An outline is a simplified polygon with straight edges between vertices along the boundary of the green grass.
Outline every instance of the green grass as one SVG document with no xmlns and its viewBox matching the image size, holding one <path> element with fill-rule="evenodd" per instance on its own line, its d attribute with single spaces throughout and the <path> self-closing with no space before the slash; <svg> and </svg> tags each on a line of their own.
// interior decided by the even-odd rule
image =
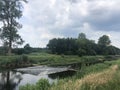
<svg viewBox="0 0 120 90">
<path fill-rule="evenodd" d="M 112 69 L 114 70 L 110 69 L 112 70 L 110 71 L 105 75 L 106 74 L 102 72 L 103 74 L 104 75 L 100 75 L 102 76 L 98 75 L 101 76 L 94 79 L 98 80 L 95 84 L 94 81 L 91 83 L 88 81 L 87 81 L 84 83 L 82 85 L 80 89 L 81 90 L 120 90 L 120 78 L 119 80 L 120 76 L 120 68 L 116 69 L 118 70 Z M 101 79 L 103 78 L 103 80 L 101 80 L 101 83 L 98 83 L 100 80 Z M 111 72 L 114 72 L 114 73 L 111 74 Z M 96 75 L 95 73 L 94 75 Z"/>
<path fill-rule="evenodd" d="M 21 85 L 20 90 L 48 90 L 50 86 L 49 81 L 46 79 L 41 79 L 35 84 L 37 85 L 32 85 L 28 84 L 24 86 L 22 86 Z"/>
<path fill-rule="evenodd" d="M 46 90 L 120 90 L 120 78 L 119 80 L 120 76 L 120 58 L 119 60 L 109 61 L 105 61 L 104 63 L 100 63 L 89 66 L 85 66 L 83 65 L 80 71 L 79 69 L 78 72 L 72 77 L 65 78 L 63 79 L 59 79 L 57 83 L 55 84 L 50 85 L 48 89 Z M 108 80 L 105 84 L 97 83 L 98 82 L 100 81 L 98 80 Z M 118 67 L 118 69 L 112 69 L 110 68 L 115 66 L 116 64 Z M 93 82 L 94 83 L 89 83 L 89 80 L 92 80 Z M 32 90 L 30 89 L 24 88 L 26 89 L 24 90 Z M 26 86 L 21 86 L 20 88 L 27 86 L 25 85 Z M 95 82 L 93 81 L 97 80 L 99 81 Z M 86 83 L 81 83 L 84 81 Z M 93 85 L 95 87 L 90 87 Z M 19 90 L 23 90 L 25 89 L 21 89 Z M 111 78 L 110 80 L 108 79 Z M 113 72 L 114 71 L 116 72 Z M 90 78 L 87 78 L 88 77 Z"/>
<path fill-rule="evenodd" d="M 8 69 L 13 68 L 22 67 L 26 66 L 31 65 L 32 61 L 28 59 L 29 58 L 25 55 L 17 56 L 18 55 L 14 56 L 0 56 L 0 68 L 10 68 Z"/>
<path fill-rule="evenodd" d="M 43 53 L 41 54 L 32 54 L 28 55 L 29 58 L 34 61 L 34 63 L 45 65 L 49 65 L 54 66 L 61 65 L 72 64 L 70 63 L 80 62 L 81 61 L 80 57 L 76 56 L 69 56 L 63 55 L 65 56 L 61 55 L 56 55 Z"/>
<path fill-rule="evenodd" d="M 83 64 L 90 66 L 88 65 L 90 65 L 98 63 L 103 63 L 105 59 L 106 60 L 109 60 L 109 58 L 111 59 L 113 57 L 108 57 L 107 55 L 107 57 L 101 56 L 86 56 L 80 57 L 76 55 L 57 55 L 53 54 L 41 53 L 32 53 L 30 54 L 25 55 L 17 56 L 19 55 L 7 56 L 0 56 L 0 65 L 8 66 L 6 65 L 11 64 L 13 64 L 17 62 L 18 62 L 18 63 L 22 61 L 21 57 L 26 56 L 27 58 L 27 62 L 28 62 L 33 65 L 41 65 L 56 66 L 64 66 L 68 65 L 66 66 L 73 64 L 78 64 L 77 67 L 80 68 L 82 63 Z"/>
</svg>

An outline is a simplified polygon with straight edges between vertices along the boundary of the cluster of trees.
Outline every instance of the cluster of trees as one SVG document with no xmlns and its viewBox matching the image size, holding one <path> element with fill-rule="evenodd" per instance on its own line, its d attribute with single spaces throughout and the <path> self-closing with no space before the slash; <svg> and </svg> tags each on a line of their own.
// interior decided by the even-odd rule
<svg viewBox="0 0 120 90">
<path fill-rule="evenodd" d="M 93 40 L 89 40 L 84 33 L 80 33 L 78 37 L 79 38 L 55 38 L 49 41 L 49 43 L 47 45 L 48 49 L 51 50 L 52 53 L 57 54 L 68 54 L 68 55 L 72 54 L 81 56 L 86 55 L 115 55 L 120 54 L 120 49 L 114 46 L 110 45 L 111 43 L 111 39 L 110 41 L 109 36 L 105 35 L 103 35 L 103 36 L 99 38 L 98 43 L 94 43 L 96 42 Z"/>
<path fill-rule="evenodd" d="M 36 53 L 40 52 L 38 53 L 43 52 L 47 52 L 49 51 L 45 48 L 33 47 L 32 47 L 28 44 L 27 44 L 22 48 L 13 48 L 12 50 L 12 54 L 19 55 L 25 54 L 29 54 L 35 52 L 33 53 L 38 52 Z M 6 55 L 7 53 L 7 51 L 5 47 L 1 46 L 0 49 L 0 55 Z"/>
<path fill-rule="evenodd" d="M 28 44 L 27 44 L 22 48 L 14 48 L 12 51 L 12 53 L 19 55 L 25 54 L 29 54 L 35 52 L 45 52 L 46 50 L 46 48 L 36 48 L 32 47 Z"/>
</svg>

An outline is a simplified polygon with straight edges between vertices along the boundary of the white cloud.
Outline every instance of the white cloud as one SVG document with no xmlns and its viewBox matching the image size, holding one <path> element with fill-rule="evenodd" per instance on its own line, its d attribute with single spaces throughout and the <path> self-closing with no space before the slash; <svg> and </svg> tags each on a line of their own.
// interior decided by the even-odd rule
<svg viewBox="0 0 120 90">
<path fill-rule="evenodd" d="M 34 0 L 36 1 L 30 0 L 29 3 L 24 5 L 23 18 L 22 17 L 21 22 L 23 25 L 23 29 L 19 31 L 19 32 L 25 41 L 31 44 L 31 46 L 38 46 L 44 47 L 48 42 L 51 38 L 58 37 L 77 37 L 77 35 L 81 32 L 83 32 L 87 34 L 90 39 L 94 39 L 97 41 L 98 38 L 104 34 L 108 34 L 111 35 L 111 39 L 113 43 L 113 45 L 115 45 L 119 47 L 120 42 L 119 41 L 120 30 L 119 24 L 120 26 L 120 21 L 119 17 L 120 13 L 120 0 L 75 0 Z"/>
</svg>

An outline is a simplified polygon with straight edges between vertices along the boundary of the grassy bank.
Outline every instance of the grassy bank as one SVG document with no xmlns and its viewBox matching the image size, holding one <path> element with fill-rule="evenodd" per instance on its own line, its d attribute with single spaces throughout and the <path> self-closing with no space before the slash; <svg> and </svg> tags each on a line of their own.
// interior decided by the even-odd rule
<svg viewBox="0 0 120 90">
<path fill-rule="evenodd" d="M 0 56 L 0 67 L 4 68 L 8 68 L 13 67 L 13 68 L 22 67 L 34 65 L 41 65 L 56 66 L 69 66 L 77 68 L 81 68 L 81 67 L 83 64 L 87 66 L 88 66 L 98 63 L 102 63 L 106 60 L 114 60 L 120 57 L 114 56 L 87 56 L 81 57 L 73 55 L 57 55 L 53 54 L 41 53 L 33 53 L 31 54 L 24 55 L 18 56 L 19 55 L 7 56 Z"/>
<path fill-rule="evenodd" d="M 13 56 L 0 56 L 0 68 L 7 68 L 5 69 L 10 68 L 8 69 L 13 68 L 23 67 L 30 66 L 32 65 L 32 60 L 31 60 L 25 55 L 23 55 L 19 56 L 15 55 Z"/>
<path fill-rule="evenodd" d="M 25 55 L 17 56 L 19 55 L 7 56 L 0 56 L 0 67 L 5 68 L 15 67 L 14 68 L 18 67 L 22 66 L 21 67 L 25 66 L 34 65 L 43 65 L 54 66 L 58 66 L 69 65 L 75 63 L 80 63 L 81 61 L 80 57 L 76 56 L 70 56 L 60 55 L 56 55 L 44 53 L 34 53 L 32 54 Z"/>
<path fill-rule="evenodd" d="M 80 70 L 79 70 L 77 74 L 70 78 L 61 79 L 55 84 L 50 85 L 48 81 L 47 80 L 43 80 L 43 79 L 39 81 L 39 82 L 35 84 L 37 85 L 30 85 L 30 84 L 23 86 L 20 87 L 20 90 L 120 90 L 120 79 L 119 81 L 120 75 L 120 58 L 119 60 L 113 61 L 106 61 L 103 63 L 93 65 L 89 66 L 85 66 Z M 43 87 L 45 88 L 40 89 L 42 88 L 39 87 Z M 43 86 L 47 86 L 45 87 Z"/>
</svg>

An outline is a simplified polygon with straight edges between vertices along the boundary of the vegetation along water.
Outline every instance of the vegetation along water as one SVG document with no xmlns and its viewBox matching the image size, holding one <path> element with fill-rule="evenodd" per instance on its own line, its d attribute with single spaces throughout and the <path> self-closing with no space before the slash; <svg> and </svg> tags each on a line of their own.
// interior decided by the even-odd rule
<svg viewBox="0 0 120 90">
<path fill-rule="evenodd" d="M 0 90 L 120 90 L 120 59 L 119 38 L 116 36 L 119 36 L 119 27 L 116 26 L 120 23 L 117 15 L 119 8 L 117 5 L 119 5 L 118 0 L 113 0 L 112 2 L 108 0 L 62 0 L 0 0 Z M 23 30 L 19 31 L 22 27 L 22 21 L 23 23 Z M 87 32 L 88 36 L 84 33 L 80 31 Z M 111 37 L 114 42 L 112 44 Z M 31 5 L 36 7 L 34 9 Z M 115 13 L 111 14 L 113 10 Z M 116 6 L 118 8 L 112 8 Z M 110 6 L 110 12 L 108 8 L 109 8 Z M 59 3 L 60 5 L 56 4 Z M 91 39 L 94 38 L 95 40 Z"/>
</svg>

